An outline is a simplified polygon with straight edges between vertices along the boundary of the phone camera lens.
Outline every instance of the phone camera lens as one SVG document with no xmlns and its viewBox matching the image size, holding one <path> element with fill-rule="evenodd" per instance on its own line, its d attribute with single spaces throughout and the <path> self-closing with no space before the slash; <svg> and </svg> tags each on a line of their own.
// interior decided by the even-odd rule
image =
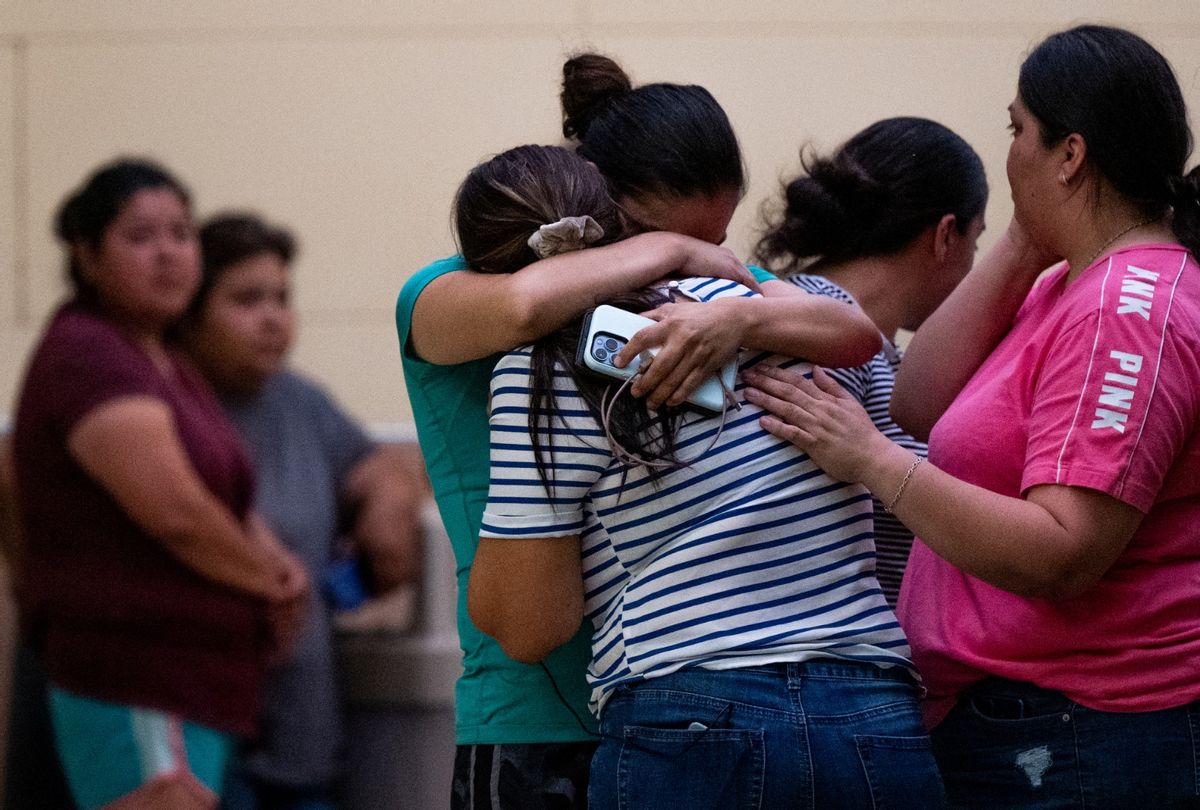
<svg viewBox="0 0 1200 810">
<path fill-rule="evenodd" d="M 620 345 L 615 339 L 611 338 L 607 338 L 605 342 L 605 347 L 611 352 L 615 352 L 619 349 Z"/>
<path fill-rule="evenodd" d="M 593 356 L 598 360 L 602 362 L 607 362 L 609 355 L 605 349 L 601 347 L 596 347 L 593 351 Z"/>
</svg>

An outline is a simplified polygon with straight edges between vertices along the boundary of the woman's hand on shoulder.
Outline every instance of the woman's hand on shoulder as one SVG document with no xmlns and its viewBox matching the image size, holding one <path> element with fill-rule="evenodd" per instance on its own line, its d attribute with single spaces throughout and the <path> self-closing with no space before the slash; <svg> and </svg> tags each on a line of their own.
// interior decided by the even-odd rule
<svg viewBox="0 0 1200 810">
<path fill-rule="evenodd" d="M 814 367 L 811 381 L 796 370 L 760 365 L 744 374 L 747 400 L 768 412 L 759 422 L 768 432 L 795 445 L 809 454 L 816 463 L 831 476 L 842 481 L 863 482 L 869 467 L 893 443 L 877 429 L 860 403 L 819 367 Z"/>
</svg>

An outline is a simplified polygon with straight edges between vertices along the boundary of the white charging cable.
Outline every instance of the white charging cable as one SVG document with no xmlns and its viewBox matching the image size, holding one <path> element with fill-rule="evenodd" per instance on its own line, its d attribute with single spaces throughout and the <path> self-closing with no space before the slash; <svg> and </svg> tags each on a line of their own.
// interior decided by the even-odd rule
<svg viewBox="0 0 1200 810">
<path fill-rule="evenodd" d="M 740 405 L 727 385 L 717 375 L 724 393 L 719 425 L 711 441 L 701 451 L 691 458 L 670 461 L 659 459 L 646 459 L 622 446 L 613 435 L 610 425 L 611 414 L 618 398 L 627 391 L 634 380 L 649 365 L 644 352 L 637 372 L 625 380 L 613 393 L 612 386 L 607 386 L 601 400 L 601 420 L 609 446 L 617 460 L 627 465 L 663 469 L 687 466 L 698 460 L 706 454 L 715 446 L 723 431 L 730 405 L 740 410 Z"/>
</svg>

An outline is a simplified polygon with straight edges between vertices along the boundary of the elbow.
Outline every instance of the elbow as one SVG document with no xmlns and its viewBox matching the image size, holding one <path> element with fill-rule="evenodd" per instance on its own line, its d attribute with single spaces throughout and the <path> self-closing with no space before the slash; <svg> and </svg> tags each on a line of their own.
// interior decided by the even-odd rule
<svg viewBox="0 0 1200 810">
<path fill-rule="evenodd" d="M 507 308 L 510 318 L 508 329 L 510 330 L 508 342 L 513 346 L 523 345 L 534 341 L 551 331 L 543 323 L 544 311 L 538 304 L 537 296 L 519 296 L 511 302 Z"/>
<path fill-rule="evenodd" d="M 1054 602 L 1067 601 L 1082 596 L 1097 584 L 1100 577 L 1080 560 L 1065 558 L 1060 561 L 1039 565 L 1036 570 L 1028 570 L 1014 574 L 1011 581 L 1006 589 L 1020 596 Z"/>
<path fill-rule="evenodd" d="M 578 629 L 578 625 L 568 628 L 567 622 L 549 620 L 545 617 L 520 616 L 494 609 L 478 600 L 472 600 L 468 594 L 468 614 L 472 622 L 481 632 L 495 640 L 507 656 L 518 662 L 526 664 L 536 664 L 541 662 L 555 649 L 570 640 Z"/>
<path fill-rule="evenodd" d="M 932 425 L 925 420 L 919 410 L 911 406 L 906 397 L 900 395 L 898 386 L 893 392 L 893 397 L 889 406 L 889 413 L 893 421 L 903 429 L 906 433 L 920 441 L 928 442 Z"/>
<path fill-rule="evenodd" d="M 497 617 L 485 611 L 468 609 L 471 620 L 480 631 L 495 640 L 508 657 L 518 662 L 526 664 L 536 664 L 541 662 L 555 649 L 568 641 L 572 637 L 571 633 L 556 632 L 554 628 L 545 624 L 541 625 L 534 621 L 523 621 L 513 617 Z"/>
<path fill-rule="evenodd" d="M 519 663 L 533 665 L 542 662 L 551 652 L 566 641 L 553 641 L 541 639 L 522 637 L 518 634 L 501 635 L 497 640 L 506 655 Z"/>
<path fill-rule="evenodd" d="M 140 522 L 148 534 L 156 539 L 169 550 L 175 553 L 185 552 L 195 541 L 195 526 L 199 523 L 200 515 L 186 509 L 180 509 L 171 512 L 145 516 Z"/>
<path fill-rule="evenodd" d="M 882 350 L 882 337 L 877 329 L 868 320 L 869 328 L 860 335 L 859 340 L 855 342 L 853 349 L 856 358 L 851 365 L 862 365 L 870 362 L 873 357 Z"/>
</svg>

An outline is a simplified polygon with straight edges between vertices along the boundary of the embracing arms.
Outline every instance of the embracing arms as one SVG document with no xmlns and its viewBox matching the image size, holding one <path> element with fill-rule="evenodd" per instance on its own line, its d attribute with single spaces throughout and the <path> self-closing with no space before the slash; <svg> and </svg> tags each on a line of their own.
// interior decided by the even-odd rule
<svg viewBox="0 0 1200 810">
<path fill-rule="evenodd" d="M 774 414 L 763 418 L 764 428 L 804 449 L 834 478 L 864 483 L 933 551 L 965 572 L 1002 589 L 1028 597 L 1064 599 L 1080 595 L 1094 585 L 1114 563 L 1142 521 L 1142 514 L 1131 506 L 1097 490 L 1059 485 L 1032 486 L 1024 498 L 1007 497 L 957 479 L 927 463 L 918 463 L 914 455 L 878 432 L 861 406 L 818 368 L 811 381 L 789 371 L 759 368 L 747 376 L 755 389 L 747 392 L 748 399 Z"/>
<path fill-rule="evenodd" d="M 434 364 L 453 364 L 481 358 L 540 338 L 615 295 L 644 287 L 670 273 L 725 278 L 759 290 L 754 277 L 728 249 L 677 234 L 658 232 L 636 236 L 613 245 L 568 253 L 542 260 L 513 274 L 488 275 L 461 270 L 435 278 L 422 290 L 413 307 L 409 341 L 417 356 Z M 657 366 L 636 393 L 649 392 L 652 408 L 669 399 L 680 402 L 742 346 L 803 357 L 832 366 L 857 365 L 867 361 L 881 346 L 877 329 L 860 309 L 804 292 L 782 281 L 767 281 L 761 287 L 770 302 L 760 299 L 730 300 L 712 313 L 693 313 L 690 307 L 665 307 L 648 315 L 659 322 L 636 346 L 664 346 Z"/>
<path fill-rule="evenodd" d="M 547 335 L 591 308 L 618 294 L 643 287 L 672 272 L 727 278 L 757 289 L 757 281 L 729 250 L 684 236 L 663 232 L 638 235 L 612 245 L 567 253 L 541 260 L 513 274 L 484 274 L 466 271 L 448 273 L 428 283 L 414 304 L 409 340 L 418 357 L 431 363 L 443 365 L 466 362 L 511 349 Z"/>
</svg>

